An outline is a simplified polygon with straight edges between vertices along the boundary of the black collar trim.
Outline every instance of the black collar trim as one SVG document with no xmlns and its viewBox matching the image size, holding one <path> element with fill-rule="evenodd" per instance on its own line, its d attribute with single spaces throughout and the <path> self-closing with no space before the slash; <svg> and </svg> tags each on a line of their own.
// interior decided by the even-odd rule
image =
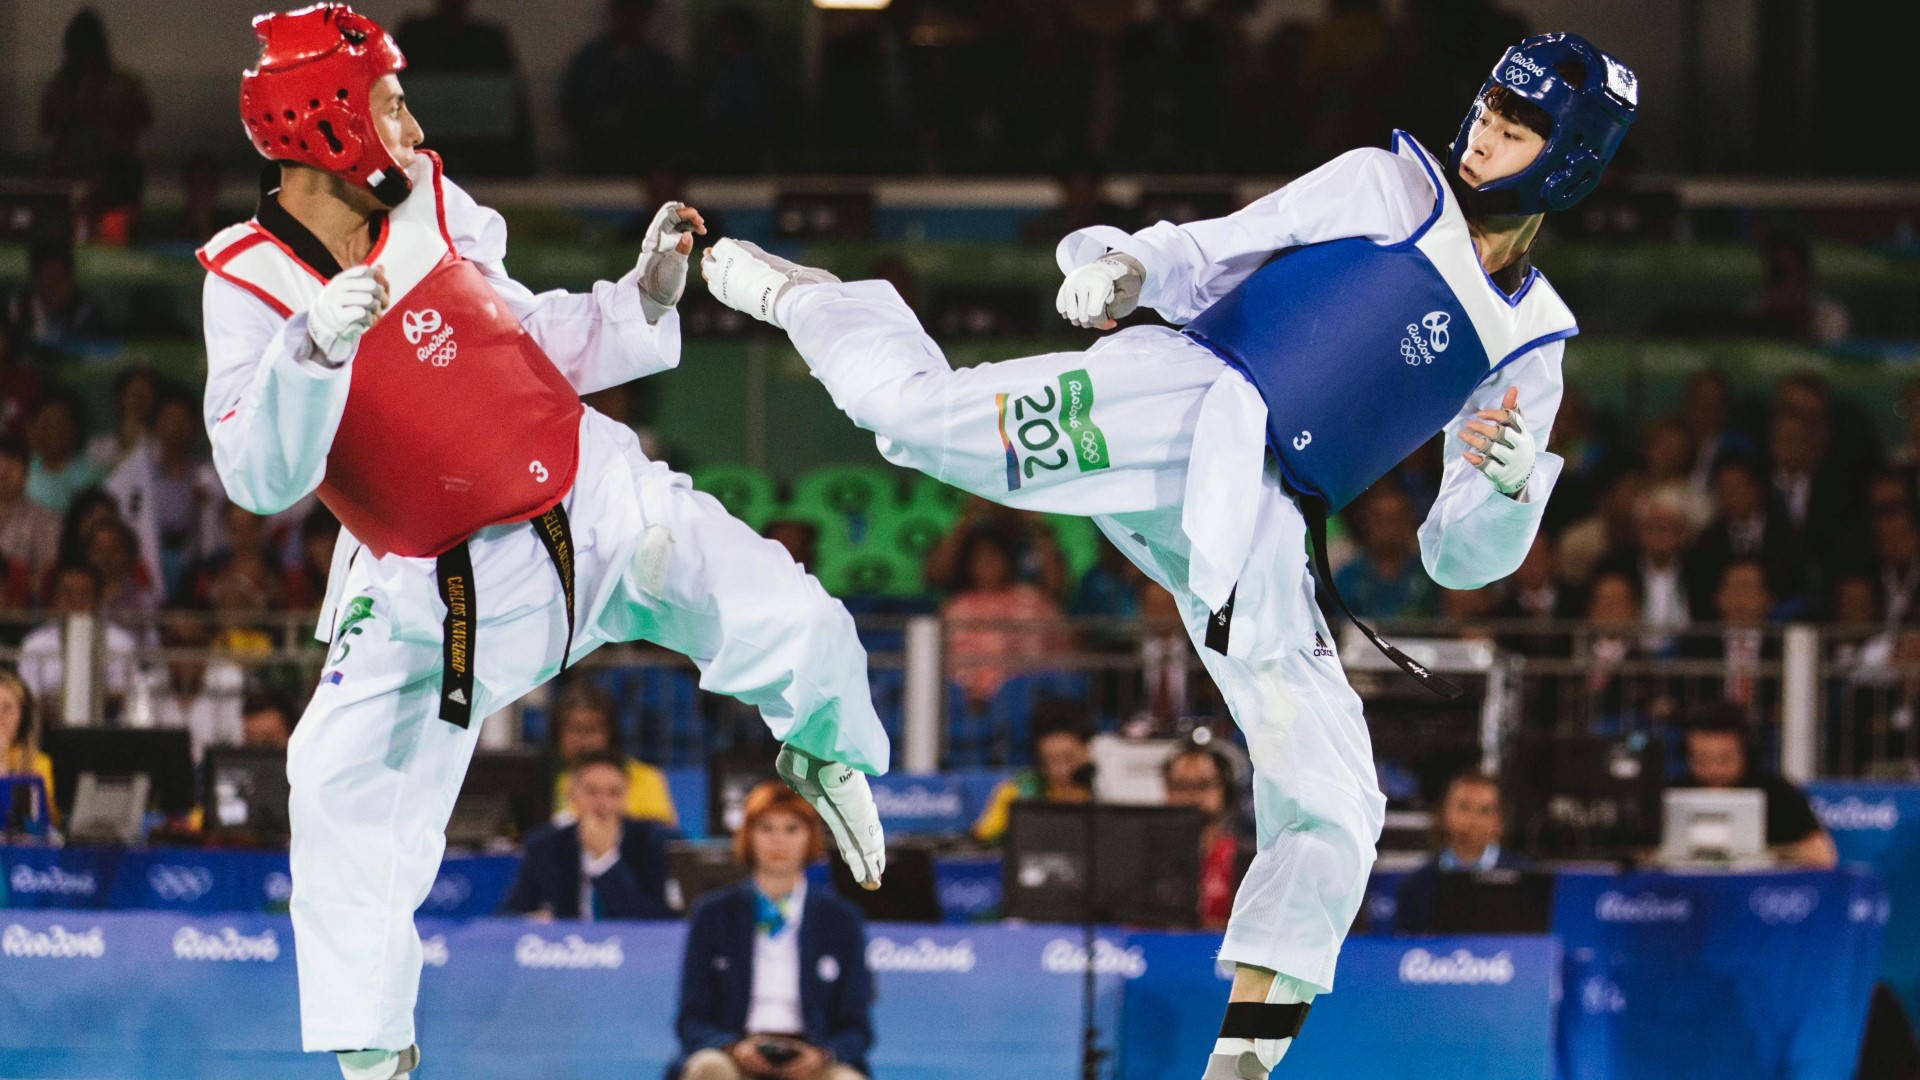
<svg viewBox="0 0 1920 1080">
<path fill-rule="evenodd" d="M 275 196 L 280 187 L 281 174 L 279 163 L 269 162 L 262 171 L 255 219 L 268 234 L 282 243 L 295 257 L 322 279 L 330 280 L 343 269 L 326 246 L 280 204 Z M 388 215 L 382 212 L 371 216 L 368 227 L 370 238 L 377 247 Z"/>
</svg>

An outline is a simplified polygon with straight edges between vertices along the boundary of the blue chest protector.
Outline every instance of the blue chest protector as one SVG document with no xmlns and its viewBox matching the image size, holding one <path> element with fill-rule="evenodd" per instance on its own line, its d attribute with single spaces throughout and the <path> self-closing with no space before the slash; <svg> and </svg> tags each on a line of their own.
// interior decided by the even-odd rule
<svg viewBox="0 0 1920 1080">
<path fill-rule="evenodd" d="M 1491 283 L 1481 267 L 1462 213 L 1431 157 L 1411 137 L 1396 131 L 1395 151 L 1421 163 L 1434 190 L 1435 206 L 1425 222 L 1406 240 L 1386 246 L 1358 236 L 1283 251 L 1190 323 L 1184 331 L 1245 375 L 1260 392 L 1268 407 L 1268 438 L 1290 487 L 1337 511 L 1446 426 L 1493 371 L 1537 346 L 1578 333 L 1571 314 L 1537 271 L 1510 298 Z"/>
</svg>

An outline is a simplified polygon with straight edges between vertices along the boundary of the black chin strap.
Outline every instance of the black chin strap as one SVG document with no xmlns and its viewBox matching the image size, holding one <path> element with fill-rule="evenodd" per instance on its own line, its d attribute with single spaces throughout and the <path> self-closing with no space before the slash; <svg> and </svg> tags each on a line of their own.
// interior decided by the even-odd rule
<svg viewBox="0 0 1920 1080">
<path fill-rule="evenodd" d="M 1317 496 L 1296 492 L 1297 502 L 1306 521 L 1313 548 L 1314 568 L 1321 584 L 1333 598 L 1343 613 L 1372 643 L 1384 655 L 1428 690 L 1449 701 L 1459 699 L 1463 694 L 1462 688 L 1439 676 L 1408 656 L 1354 614 L 1336 587 L 1328 560 L 1326 530 L 1327 509 L 1325 501 Z"/>
</svg>

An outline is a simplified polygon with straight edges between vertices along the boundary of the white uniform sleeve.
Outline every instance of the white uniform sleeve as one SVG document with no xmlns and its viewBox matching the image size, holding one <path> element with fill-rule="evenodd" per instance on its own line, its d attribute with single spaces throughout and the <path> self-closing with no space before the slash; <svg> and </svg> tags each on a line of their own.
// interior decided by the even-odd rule
<svg viewBox="0 0 1920 1080">
<path fill-rule="evenodd" d="M 1555 340 L 1516 359 L 1481 386 L 1444 431 L 1444 469 L 1439 493 L 1418 533 L 1424 567 L 1435 582 L 1450 589 L 1474 589 L 1505 577 L 1516 571 L 1535 538 L 1546 505 L 1565 463 L 1561 456 L 1545 451 L 1563 391 L 1562 361 L 1565 343 Z M 1539 448 L 1533 472 L 1519 500 L 1501 494 L 1488 478 L 1464 459 L 1468 448 L 1455 433 L 1482 408 L 1498 408 L 1508 386 L 1518 387 L 1518 405 Z"/>
<path fill-rule="evenodd" d="M 536 294 L 510 277 L 504 266 L 507 232 L 504 220 L 498 212 L 482 206 L 451 181 L 444 181 L 446 225 L 459 253 L 474 261 L 520 322 L 579 394 L 586 394 L 677 367 L 680 356 L 680 329 L 678 311 L 670 311 L 650 325 L 641 306 L 637 267 L 614 282 L 598 281 L 589 294 L 574 294 L 558 289 Z"/>
<path fill-rule="evenodd" d="M 1078 230 L 1062 240 L 1055 253 L 1061 271 L 1066 274 L 1112 250 L 1130 254 L 1146 267 L 1140 302 L 1174 324 L 1185 324 L 1229 292 L 1280 250 L 1337 239 L 1362 237 L 1390 244 L 1409 237 L 1430 215 L 1435 201 L 1432 183 L 1421 164 L 1378 148 L 1352 150 L 1226 217 L 1176 225 L 1163 221 L 1131 235 L 1107 225 Z"/>
<path fill-rule="evenodd" d="M 310 359 L 305 312 L 286 320 L 260 299 L 228 281 L 209 274 L 203 290 L 203 316 L 209 371 L 203 407 L 217 473 L 231 501 L 256 514 L 269 515 L 284 509 L 318 488 L 324 477 L 328 453 L 345 407 L 352 365 L 332 369 Z"/>
</svg>

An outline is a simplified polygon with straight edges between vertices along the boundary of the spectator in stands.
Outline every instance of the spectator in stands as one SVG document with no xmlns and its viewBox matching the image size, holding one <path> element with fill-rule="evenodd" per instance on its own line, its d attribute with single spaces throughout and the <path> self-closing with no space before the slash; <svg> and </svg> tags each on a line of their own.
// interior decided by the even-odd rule
<svg viewBox="0 0 1920 1080">
<path fill-rule="evenodd" d="M 93 532 L 102 525 L 119 520 L 118 503 L 102 489 L 97 486 L 80 491 L 73 499 L 63 515 L 59 548 L 59 562 L 86 562 L 88 543 Z"/>
<path fill-rule="evenodd" d="M 1524 559 L 1510 579 L 1507 594 L 1491 615 L 1500 621 L 1526 621 L 1547 624 L 1576 617 L 1579 613 L 1579 601 L 1573 590 L 1561 584 L 1555 575 L 1553 542 L 1543 530 L 1537 534 Z M 1566 634 L 1553 632 L 1544 625 L 1539 631 L 1511 632 L 1502 638 L 1503 647 L 1523 655 L 1546 658 L 1567 656 L 1572 645 Z"/>
<path fill-rule="evenodd" d="M 1048 699 L 1037 704 L 1030 719 L 1031 732 L 1030 753 L 1034 764 L 1001 781 L 990 793 L 987 804 L 971 830 L 975 839 L 985 844 L 997 844 L 1007 830 L 1009 809 L 1015 801 L 1034 800 L 1080 804 L 1091 800 L 1093 783 L 1091 745 L 1094 729 L 1092 717 L 1082 703 L 1060 699 Z"/>
<path fill-rule="evenodd" d="M 1131 719 L 1127 731 L 1130 736 L 1143 737 L 1157 736 L 1172 730 L 1188 710 L 1188 683 L 1194 651 L 1185 630 L 1177 600 L 1164 588 L 1140 574 L 1137 588 L 1139 617 L 1136 624 L 1139 635 L 1139 657 L 1143 682 L 1143 709 Z"/>
<path fill-rule="evenodd" d="M 83 8 L 70 18 L 64 33 L 62 63 L 41 93 L 39 115 L 40 131 L 50 142 L 48 165 L 52 174 L 67 177 L 92 177 L 117 160 L 137 157 L 139 137 L 153 124 L 152 110 L 139 78 L 114 64 L 103 20 L 92 8 Z"/>
<path fill-rule="evenodd" d="M 73 249 L 64 236 L 41 236 L 31 241 L 28 251 L 28 280 L 24 287 L 14 290 L 7 298 L 4 315 L 21 345 L 56 351 L 72 339 L 99 335 L 104 328 L 100 312 L 77 286 Z"/>
<path fill-rule="evenodd" d="M 668 829 L 656 823 L 629 818 L 623 813 L 628 797 L 624 757 L 614 751 L 585 754 L 569 769 L 568 789 L 572 823 L 544 825 L 527 838 L 521 864 L 501 908 L 505 912 L 564 919 L 668 919 L 674 914 L 665 899 Z"/>
<path fill-rule="evenodd" d="M 49 601 L 54 617 L 47 623 L 28 633 L 21 644 L 19 673 L 37 700 L 50 706 L 59 699 L 63 689 L 67 615 L 100 615 L 100 582 L 97 572 L 87 563 L 62 563 L 53 570 L 49 586 Z M 131 684 L 138 642 L 133 633 L 111 622 L 99 621 L 94 626 L 104 634 L 104 687 L 107 697 L 107 715 L 115 715 Z"/>
<path fill-rule="evenodd" d="M 100 471 L 81 452 L 82 411 L 76 398 L 63 391 L 54 391 L 43 397 L 34 411 L 27 431 L 27 442 L 33 454 L 27 485 L 27 496 L 57 513 L 65 513 L 76 495 L 100 481 Z"/>
<path fill-rule="evenodd" d="M 1410 501 L 1404 492 L 1390 484 L 1377 484 L 1363 495 L 1350 517 L 1359 540 L 1362 555 L 1335 573 L 1335 587 L 1356 613 L 1382 620 L 1434 616 L 1438 611 L 1437 589 L 1423 567 L 1418 553 L 1417 524 Z"/>
<path fill-rule="evenodd" d="M 43 786 L 45 801 L 43 812 L 46 817 L 52 818 L 55 797 L 52 764 L 48 755 L 39 750 L 34 696 L 21 676 L 10 668 L 0 668 L 0 777 L 38 776 Z M 4 832 L 15 820 L 26 816 L 27 802 L 16 792 L 6 805 L 0 805 L 0 832 Z"/>
<path fill-rule="evenodd" d="M 6 604 L 13 607 L 26 607 L 36 603 L 44 584 L 44 576 L 57 560 L 61 525 L 60 515 L 27 497 L 26 492 L 31 456 L 24 441 L 13 436 L 0 437 L 0 557 L 6 561 Z"/>
<path fill-rule="evenodd" d="M 1865 516 L 1861 507 L 1862 479 L 1877 470 L 1877 452 L 1865 434 L 1848 433 L 1843 440 L 1836 440 L 1832 405 L 1825 382 L 1817 375 L 1802 373 L 1784 377 L 1776 388 L 1768 445 L 1774 499 L 1779 502 L 1787 522 L 1799 536 L 1810 585 L 1816 594 L 1824 593 L 1846 565 L 1864 553 Z"/>
<path fill-rule="evenodd" d="M 1814 261 L 1808 239 L 1796 234 L 1776 233 L 1764 238 L 1761 251 L 1764 267 L 1764 291 L 1754 304 L 1755 330 L 1764 335 L 1809 344 L 1825 344 L 1848 337 L 1850 319 L 1846 308 L 1833 298 L 1817 291 L 1814 280 Z"/>
<path fill-rule="evenodd" d="M 1201 836 L 1201 874 L 1198 893 L 1200 925 L 1209 929 L 1224 929 L 1231 914 L 1234 896 L 1255 852 L 1240 831 L 1239 812 L 1240 794 L 1231 760 L 1208 740 L 1189 739 L 1176 748 L 1163 763 L 1162 775 L 1167 805 L 1201 810 L 1207 817 Z"/>
<path fill-rule="evenodd" d="M 178 599 L 207 604 L 228 611 L 262 611 L 279 606 L 284 599 L 285 581 L 277 569 L 275 556 L 266 539 L 267 519 L 221 498 L 214 504 L 223 524 L 212 540 L 216 548 L 188 568 L 175 594 Z"/>
<path fill-rule="evenodd" d="M 654 0 L 610 0 L 608 32 L 588 42 L 568 63 L 561 86 L 561 113 L 574 148 L 576 169 L 589 174 L 639 176 L 654 159 L 671 152 L 671 141 L 657 138 L 659 118 L 680 116 L 680 78 L 676 61 L 648 37 L 655 6 Z"/>
<path fill-rule="evenodd" d="M 1797 533 L 1788 525 L 1782 508 L 1769 501 L 1763 471 L 1757 460 L 1736 454 L 1723 458 L 1712 471 L 1716 515 L 1694 542 L 1685 557 L 1692 611 L 1701 619 L 1709 618 L 1714 608 L 1714 596 L 1726 567 L 1736 560 L 1755 560 L 1763 567 L 1769 587 L 1792 613 L 1802 610 L 1807 601 L 1803 594 L 1801 560 Z"/>
<path fill-rule="evenodd" d="M 1670 416 L 1656 419 L 1648 424 L 1641 437 L 1648 490 L 1675 500 L 1683 509 L 1689 532 L 1695 532 L 1707 523 L 1713 512 L 1712 500 L 1705 485 L 1696 485 L 1693 480 L 1694 452 L 1691 432 L 1679 418 Z"/>
<path fill-rule="evenodd" d="M 1889 508 L 1875 511 L 1872 534 L 1878 592 L 1877 607 L 1887 628 L 1920 622 L 1920 525 L 1912 511 L 1900 508 Z"/>
<path fill-rule="evenodd" d="M 1601 563 L 1600 574 L 1621 574 L 1633 578 L 1640 598 L 1641 622 L 1651 630 L 1666 631 L 1685 629 L 1692 620 L 1683 560 L 1690 535 L 1685 504 L 1669 490 L 1649 490 L 1642 498 L 1636 512 L 1635 544 L 1632 549 L 1617 553 Z M 1646 638 L 1647 649 L 1659 653 L 1672 652 L 1676 639 L 1666 635 L 1656 635 Z"/>
<path fill-rule="evenodd" d="M 974 706 L 984 705 L 1019 668 L 1029 667 L 1072 649 L 1071 635 L 1057 601 L 1039 588 L 1016 579 L 1015 553 L 1002 533 L 994 529 L 977 529 L 968 536 L 960 551 L 960 585 L 940 611 L 945 630 L 948 670 Z"/>
<path fill-rule="evenodd" d="M 824 830 L 809 804 L 782 785 L 771 781 L 754 788 L 744 804 L 744 819 L 734 838 L 734 850 L 751 874 L 745 883 L 704 897 L 690 913 L 676 1022 L 683 1057 L 668 1070 L 682 1080 L 744 1080 L 749 1077 L 806 1080 L 864 1080 L 873 1034 L 870 1012 L 874 991 L 867 964 L 865 925 L 856 907 L 825 889 L 809 889 L 804 870 L 825 855 Z"/>
<path fill-rule="evenodd" d="M 1573 521 L 1557 534 L 1556 563 L 1563 580 L 1576 585 L 1589 583 L 1603 562 L 1623 552 L 1631 552 L 1636 544 L 1637 510 L 1645 490 L 1645 474 L 1636 467 L 1616 473 L 1598 491 L 1598 495 L 1589 512 Z"/>
<path fill-rule="evenodd" d="M 722 9 L 709 25 L 707 46 L 696 67 L 702 169 L 723 173 L 765 171 L 783 138 L 777 122 L 779 98 L 774 80 L 779 69 L 765 49 L 759 14 L 745 4 L 730 4 Z M 709 217 L 709 229 L 716 235 L 725 235 Z"/>
<path fill-rule="evenodd" d="M 327 578 L 340 529 L 339 523 L 324 505 L 316 503 L 300 520 L 298 536 L 298 558 L 287 572 L 283 594 L 285 606 L 294 610 L 316 609 L 324 599 Z"/>
<path fill-rule="evenodd" d="M 210 153 L 203 151 L 188 156 L 181 164 L 180 172 L 183 206 L 174 239 L 201 245 L 222 228 L 241 220 L 239 215 L 223 209 L 219 201 L 221 180 L 219 160 Z"/>
<path fill-rule="evenodd" d="M 197 403 L 181 389 L 167 388 L 161 393 L 154 415 L 153 437 L 135 448 L 103 483 L 137 538 L 139 559 L 146 579 L 154 583 L 161 596 L 178 596 L 191 562 L 221 548 L 222 517 L 228 505 L 221 482 L 211 462 L 201 455 L 204 437 Z"/>
<path fill-rule="evenodd" d="M 162 606 L 163 597 L 158 583 L 153 580 L 139 556 L 138 541 L 132 529 L 122 520 L 116 517 L 98 524 L 86 534 L 86 559 L 99 576 L 102 589 L 102 605 L 109 610 L 152 611 Z"/>
<path fill-rule="evenodd" d="M 1804 792 L 1783 777 L 1755 770 L 1750 763 L 1749 727 L 1739 706 L 1721 704 L 1698 709 L 1688 717 L 1686 740 L 1687 774 L 1677 786 L 1688 788 L 1759 789 L 1765 794 L 1766 843 L 1781 864 L 1824 870 L 1836 866 L 1839 858 L 1833 840 L 1815 816 Z"/>
<path fill-rule="evenodd" d="M 4 310 L 0 310 L 0 435 L 24 438 L 30 416 L 39 399 L 42 381 L 40 372 L 28 362 L 28 353 L 19 331 L 12 327 L 5 316 Z"/>
<path fill-rule="evenodd" d="M 1587 665 L 1586 686 L 1591 718 L 1600 729 L 1615 730 L 1634 726 L 1645 719 L 1647 689 L 1621 676 L 1621 667 L 1644 657 L 1641 632 L 1641 599 L 1637 577 L 1617 571 L 1599 574 L 1590 586 L 1586 615 L 1593 627 L 1582 657 Z"/>
<path fill-rule="evenodd" d="M 677 815 L 664 774 L 657 768 L 624 754 L 618 749 L 615 736 L 614 709 L 610 696 L 599 688 L 581 684 L 570 686 L 560 692 L 553 708 L 555 749 L 562 768 L 555 787 L 555 820 L 564 820 L 575 804 L 567 789 L 573 774 L 573 766 L 591 755 L 618 753 L 626 777 L 624 813 L 630 818 L 678 827 Z"/>
<path fill-rule="evenodd" d="M 1757 458 L 1760 448 L 1746 432 L 1731 428 L 1732 387 L 1727 375 L 1718 368 L 1707 368 L 1691 374 L 1683 386 L 1683 405 L 1679 415 L 1692 440 L 1694 457 L 1690 468 L 1690 477 L 1694 486 L 1704 491 L 1713 489 L 1717 464 L 1730 456 L 1738 455 L 1749 460 Z"/>
<path fill-rule="evenodd" d="M 166 652 L 163 660 L 135 672 L 124 721 L 128 726 L 184 729 L 189 733 L 194 761 L 201 761 L 208 746 L 239 744 L 243 739 L 242 709 L 246 683 L 244 670 L 232 660 L 213 653 L 214 629 L 203 609 L 175 613 L 159 623 L 159 643 Z"/>
<path fill-rule="evenodd" d="M 1014 555 L 1015 577 L 1034 584 L 1049 597 L 1061 598 L 1067 595 L 1067 568 L 1056 538 L 1043 517 L 968 495 L 959 521 L 925 556 L 922 576 L 934 588 L 951 593 L 964 588 L 964 576 L 968 568 L 965 555 L 976 532 L 993 531 Z"/>
<path fill-rule="evenodd" d="M 400 23 L 394 38 L 408 61 L 407 74 L 411 87 L 430 86 L 442 95 L 453 89 L 461 97 L 480 96 L 466 102 L 458 135 L 436 137 L 435 148 L 469 175 L 523 175 L 533 172 L 533 143 L 525 86 L 520 79 L 509 34 L 504 26 L 470 18 L 471 0 L 434 0 L 432 13 L 410 15 Z M 440 88 L 431 86 L 435 75 L 462 76 L 471 81 Z M 487 124 L 483 132 L 473 133 L 476 120 Z"/>
<path fill-rule="evenodd" d="M 1761 666 L 1779 662 L 1780 638 L 1767 633 L 1765 626 L 1773 604 L 1763 565 L 1755 559 L 1737 559 L 1723 567 L 1711 614 L 1722 627 L 1716 635 L 1689 637 L 1680 653 L 1687 658 L 1720 661 L 1723 674 L 1706 680 L 1703 697 L 1719 698 L 1755 716 L 1770 695 L 1763 695 Z"/>
<path fill-rule="evenodd" d="M 114 396 L 116 420 L 114 429 L 97 434 L 86 443 L 85 454 L 102 475 L 109 475 L 124 460 L 151 441 L 160 391 L 159 379 L 149 367 L 135 366 L 122 371 L 114 378 Z"/>
<path fill-rule="evenodd" d="M 1433 833 L 1434 857 L 1401 881 L 1396 894 L 1394 929 L 1397 933 L 1418 934 L 1433 932 L 1436 890 L 1442 874 L 1512 868 L 1518 865 L 1513 856 L 1503 850 L 1504 823 L 1501 786 L 1496 779 L 1478 771 L 1459 774 L 1450 781 L 1435 819 Z"/>
<path fill-rule="evenodd" d="M 285 750 L 296 721 L 292 709 L 279 696 L 255 692 L 246 696 L 241 707 L 241 746 Z"/>
</svg>

